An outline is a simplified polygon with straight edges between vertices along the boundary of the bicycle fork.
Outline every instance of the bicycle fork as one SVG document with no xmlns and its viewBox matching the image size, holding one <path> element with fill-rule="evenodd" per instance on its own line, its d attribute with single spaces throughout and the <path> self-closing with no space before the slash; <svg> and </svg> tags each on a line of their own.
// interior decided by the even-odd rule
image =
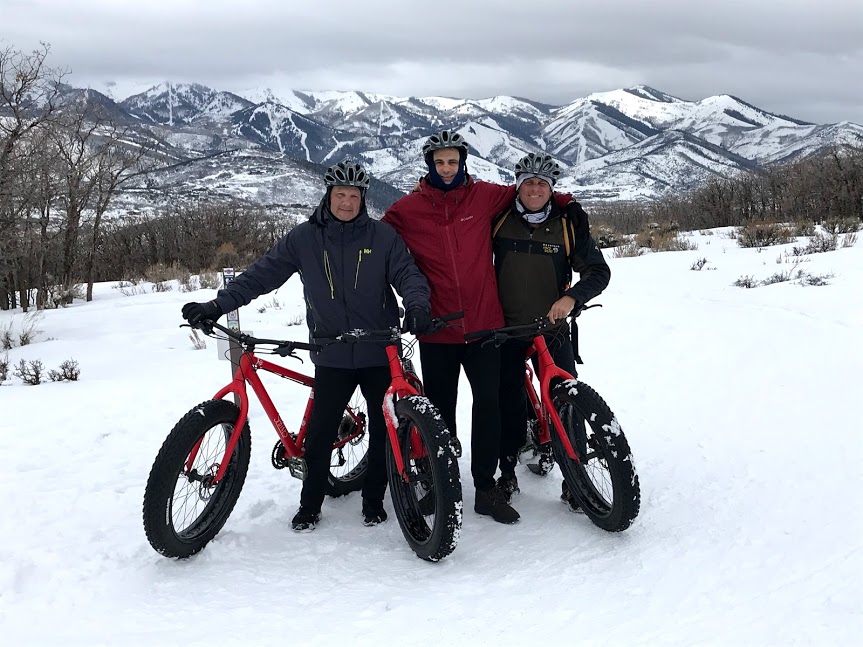
<svg viewBox="0 0 863 647">
<path fill-rule="evenodd" d="M 531 401 L 536 411 L 537 406 L 544 408 L 555 430 L 568 457 L 580 464 L 582 459 L 576 452 L 563 425 L 551 395 L 550 388 L 552 379 L 575 380 L 573 376 L 556 365 L 553 360 L 543 335 L 539 335 L 532 340 L 537 354 L 539 369 L 541 402 Z M 540 409 L 537 413 L 537 418 L 540 422 L 542 434 L 547 434 L 550 441 L 550 429 Z"/>
</svg>

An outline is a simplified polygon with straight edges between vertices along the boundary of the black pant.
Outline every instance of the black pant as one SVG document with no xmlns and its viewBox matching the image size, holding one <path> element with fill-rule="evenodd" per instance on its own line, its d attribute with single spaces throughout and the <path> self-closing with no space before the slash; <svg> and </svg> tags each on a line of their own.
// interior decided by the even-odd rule
<svg viewBox="0 0 863 647">
<path fill-rule="evenodd" d="M 440 412 L 451 434 L 456 437 L 456 408 L 460 371 L 463 367 L 472 389 L 471 471 L 475 487 L 482 491 L 494 486 L 494 477 L 497 467 L 500 439 L 499 381 L 500 375 L 500 352 L 492 345 L 482 347 L 480 343 L 460 344 L 448 344 L 419 342 L 425 393 Z"/>
<path fill-rule="evenodd" d="M 305 440 L 305 458 L 308 468 L 308 477 L 304 480 L 301 495 L 301 506 L 312 511 L 319 511 L 323 502 L 333 446 L 338 434 L 339 423 L 354 391 L 359 386 L 367 404 L 369 441 L 368 468 L 362 491 L 363 499 L 376 504 L 382 504 L 387 484 L 387 478 L 385 462 L 386 428 L 382 407 L 384 395 L 391 381 L 391 375 L 388 367 L 376 367 L 357 369 L 346 369 L 317 366 L 315 370 L 314 403 Z"/>
<path fill-rule="evenodd" d="M 500 388 L 501 422 L 500 465 L 502 473 L 513 474 L 517 461 L 518 450 L 525 445 L 528 410 L 530 404 L 525 391 L 525 355 L 532 342 L 528 340 L 510 339 L 501 346 L 501 369 Z M 557 366 L 576 377 L 576 370 L 573 349 L 567 333 L 565 337 L 561 335 L 545 337 L 552 357 Z M 532 359 L 535 371 L 538 366 L 535 353 Z"/>
</svg>

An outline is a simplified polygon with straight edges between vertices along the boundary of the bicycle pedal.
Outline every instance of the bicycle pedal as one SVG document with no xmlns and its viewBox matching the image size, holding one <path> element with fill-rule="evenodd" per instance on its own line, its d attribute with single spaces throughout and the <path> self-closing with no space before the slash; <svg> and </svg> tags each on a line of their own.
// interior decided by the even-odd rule
<svg viewBox="0 0 863 647">
<path fill-rule="evenodd" d="M 303 481 L 307 478 L 308 470 L 306 461 L 303 458 L 293 457 L 288 459 L 288 468 L 291 476 L 300 480 Z"/>
</svg>

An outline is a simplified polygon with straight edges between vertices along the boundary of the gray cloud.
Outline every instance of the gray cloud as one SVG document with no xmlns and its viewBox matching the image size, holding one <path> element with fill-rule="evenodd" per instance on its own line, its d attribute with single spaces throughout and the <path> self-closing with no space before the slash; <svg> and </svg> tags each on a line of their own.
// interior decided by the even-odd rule
<svg viewBox="0 0 863 647">
<path fill-rule="evenodd" d="M 680 0 L 597 2 L 565 0 L 500 0 L 496 3 L 462 2 L 455 5 L 360 0 L 319 3 L 248 0 L 243 3 L 220 0 L 129 3 L 107 0 L 0 0 L 0 41 L 25 50 L 43 41 L 52 44 L 52 63 L 72 69 L 72 82 L 85 83 L 140 78 L 198 82 L 233 91 L 266 84 L 278 89 L 360 89 L 394 95 L 436 95 L 474 97 L 511 94 L 559 105 L 592 92 L 642 83 L 690 100 L 725 92 L 766 109 L 817 122 L 863 121 L 863 3 L 840 0 L 809 2 L 783 0 L 731 1 L 709 4 Z"/>
</svg>

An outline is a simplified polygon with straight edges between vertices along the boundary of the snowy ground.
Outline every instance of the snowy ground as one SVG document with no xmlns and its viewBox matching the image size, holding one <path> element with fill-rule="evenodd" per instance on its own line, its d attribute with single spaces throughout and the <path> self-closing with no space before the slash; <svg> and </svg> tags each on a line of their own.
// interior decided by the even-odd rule
<svg viewBox="0 0 863 647">
<path fill-rule="evenodd" d="M 95 302 L 44 313 L 38 343 L 9 351 L 10 365 L 38 358 L 50 369 L 73 357 L 81 366 L 81 381 L 27 386 L 12 376 L 0 389 L 0 492 L 0 640 L 3 644 L 126 645 L 294 644 L 409 645 L 790 645 L 849 645 L 863 630 L 863 514 L 860 507 L 863 298 L 863 244 L 809 257 L 801 267 L 813 274 L 836 274 L 826 287 L 782 283 L 748 290 L 730 285 L 743 274 L 761 279 L 791 266 L 775 262 L 790 246 L 745 251 L 717 233 L 693 236 L 699 250 L 611 260 L 612 285 L 582 320 L 583 379 L 595 387 L 616 411 L 634 452 L 642 486 L 642 512 L 631 529 L 617 536 L 604 533 L 558 501 L 559 471 L 544 479 L 519 471 L 522 493 L 513 501 L 523 520 L 507 527 L 472 513 L 469 442 L 460 464 L 467 506 L 461 543 L 441 564 L 423 563 L 409 550 L 394 519 L 374 529 L 361 526 L 359 494 L 325 502 L 324 520 L 312 534 L 291 533 L 288 523 L 297 506 L 300 483 L 269 466 L 269 452 L 276 438 L 258 405 L 252 410 L 253 462 L 241 499 L 222 533 L 199 555 L 183 562 L 162 558 L 151 549 L 141 528 L 143 486 L 156 453 L 176 419 L 227 381 L 230 364 L 217 359 L 216 343 L 196 352 L 180 324 L 180 304 L 212 297 L 212 291 L 124 296 L 107 285 L 97 286 Z M 276 294 L 282 306 L 257 312 L 273 295 L 263 297 L 240 313 L 244 327 L 259 335 L 305 339 L 304 325 L 284 325 L 302 310 L 299 279 L 294 278 Z M 271 380 L 272 394 L 289 425 L 299 422 L 305 392 L 288 382 Z M 470 390 L 465 386 L 459 408 L 460 434 L 468 436 Z M 0 327 L 19 328 L 22 314 L 1 313 Z M 689 271 L 694 260 L 708 258 L 704 271 Z"/>
</svg>

